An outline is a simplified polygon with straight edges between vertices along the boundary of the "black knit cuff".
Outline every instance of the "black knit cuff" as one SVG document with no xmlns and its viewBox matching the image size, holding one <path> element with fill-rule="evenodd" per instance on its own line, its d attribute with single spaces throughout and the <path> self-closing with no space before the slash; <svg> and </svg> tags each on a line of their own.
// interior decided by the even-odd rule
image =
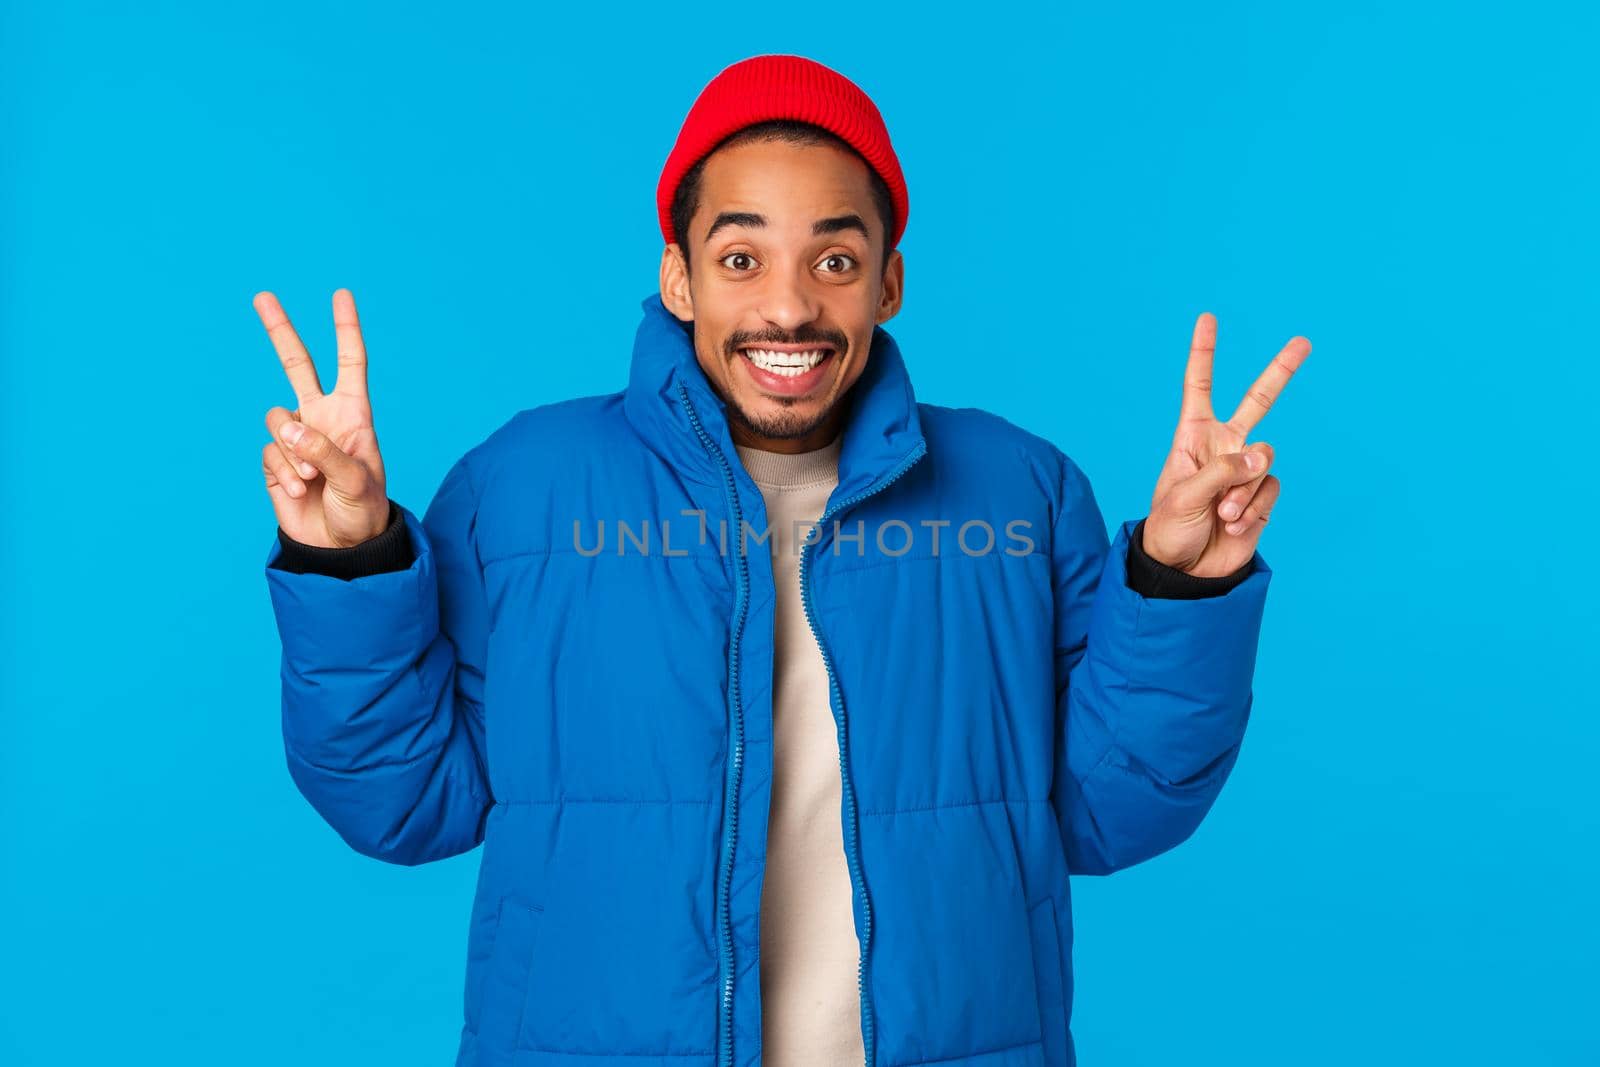
<svg viewBox="0 0 1600 1067">
<path fill-rule="evenodd" d="M 343 548 L 332 548 L 309 545 L 293 539 L 278 527 L 278 538 L 281 550 L 272 567 L 298 574 L 313 573 L 348 580 L 383 573 L 409 569 L 415 558 L 408 530 L 398 505 L 390 499 L 389 524 L 382 533 L 361 543 Z"/>
<path fill-rule="evenodd" d="M 1253 558 L 1233 573 L 1214 577 L 1198 577 L 1163 563 L 1146 554 L 1142 544 L 1142 536 L 1145 520 L 1141 519 L 1130 534 L 1126 568 L 1128 587 L 1146 597 L 1172 599 L 1198 599 L 1223 595 L 1247 578 L 1254 570 Z"/>
</svg>

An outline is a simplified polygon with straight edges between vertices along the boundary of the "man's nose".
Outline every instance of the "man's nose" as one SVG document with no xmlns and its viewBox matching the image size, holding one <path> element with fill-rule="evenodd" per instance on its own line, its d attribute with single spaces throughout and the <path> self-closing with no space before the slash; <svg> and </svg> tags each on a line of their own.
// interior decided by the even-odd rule
<svg viewBox="0 0 1600 1067">
<path fill-rule="evenodd" d="M 789 266 L 784 268 L 774 268 L 768 273 L 758 312 L 766 321 L 788 332 L 794 332 L 803 326 L 816 320 L 820 311 L 820 304 L 809 272 L 804 266 Z"/>
</svg>

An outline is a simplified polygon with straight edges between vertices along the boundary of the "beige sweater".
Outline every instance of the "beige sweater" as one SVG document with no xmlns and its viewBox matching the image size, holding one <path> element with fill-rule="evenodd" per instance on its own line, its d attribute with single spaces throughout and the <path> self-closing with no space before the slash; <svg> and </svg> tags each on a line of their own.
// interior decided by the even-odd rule
<svg viewBox="0 0 1600 1067">
<path fill-rule="evenodd" d="M 738 454 L 765 499 L 776 593 L 773 698 L 773 774 L 766 868 L 761 900 L 759 957 L 762 1007 L 763 1064 L 767 1067 L 859 1067 L 864 1058 L 858 986 L 858 944 L 852 916 L 852 886 L 844 851 L 841 820 L 842 783 L 836 732 L 825 666 L 801 605 L 796 547 L 803 541 L 807 525 L 817 522 L 836 483 L 840 437 L 813 452 L 788 455 L 738 446 Z"/>
</svg>

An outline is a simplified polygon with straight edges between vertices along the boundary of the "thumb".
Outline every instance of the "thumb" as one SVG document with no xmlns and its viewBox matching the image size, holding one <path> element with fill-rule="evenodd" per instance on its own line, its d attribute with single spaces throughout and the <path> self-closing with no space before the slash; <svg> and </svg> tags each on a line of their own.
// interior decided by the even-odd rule
<svg viewBox="0 0 1600 1067">
<path fill-rule="evenodd" d="M 277 428 L 277 434 L 291 454 L 297 459 L 308 461 L 324 475 L 329 486 L 347 499 L 356 500 L 365 495 L 371 475 L 363 464 L 336 446 L 326 435 L 304 423 L 285 418 Z"/>
<path fill-rule="evenodd" d="M 1172 491 L 1172 503 L 1177 510 L 1198 512 L 1208 510 L 1216 499 L 1233 486 L 1254 480 L 1264 472 L 1268 464 L 1268 457 L 1258 450 L 1219 454 L 1193 475 L 1176 485 Z"/>
</svg>

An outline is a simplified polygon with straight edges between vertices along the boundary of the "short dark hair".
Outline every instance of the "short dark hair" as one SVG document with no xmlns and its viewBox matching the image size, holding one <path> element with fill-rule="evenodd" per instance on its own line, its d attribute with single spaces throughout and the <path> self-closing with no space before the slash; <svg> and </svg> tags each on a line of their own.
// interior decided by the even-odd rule
<svg viewBox="0 0 1600 1067">
<path fill-rule="evenodd" d="M 886 268 L 893 249 L 891 242 L 895 226 L 895 216 L 892 196 L 884 180 L 856 149 L 842 138 L 825 128 L 799 120 L 778 119 L 765 121 L 741 128 L 721 140 L 686 172 L 676 187 L 670 210 L 671 223 L 674 235 L 683 250 L 686 273 L 689 269 L 690 251 L 687 239 L 690 221 L 699 206 L 704 167 L 711 155 L 721 148 L 754 141 L 778 141 L 803 146 L 826 144 L 840 148 L 857 156 L 867 166 L 872 197 L 883 227 L 884 245 L 880 271 Z"/>
</svg>

